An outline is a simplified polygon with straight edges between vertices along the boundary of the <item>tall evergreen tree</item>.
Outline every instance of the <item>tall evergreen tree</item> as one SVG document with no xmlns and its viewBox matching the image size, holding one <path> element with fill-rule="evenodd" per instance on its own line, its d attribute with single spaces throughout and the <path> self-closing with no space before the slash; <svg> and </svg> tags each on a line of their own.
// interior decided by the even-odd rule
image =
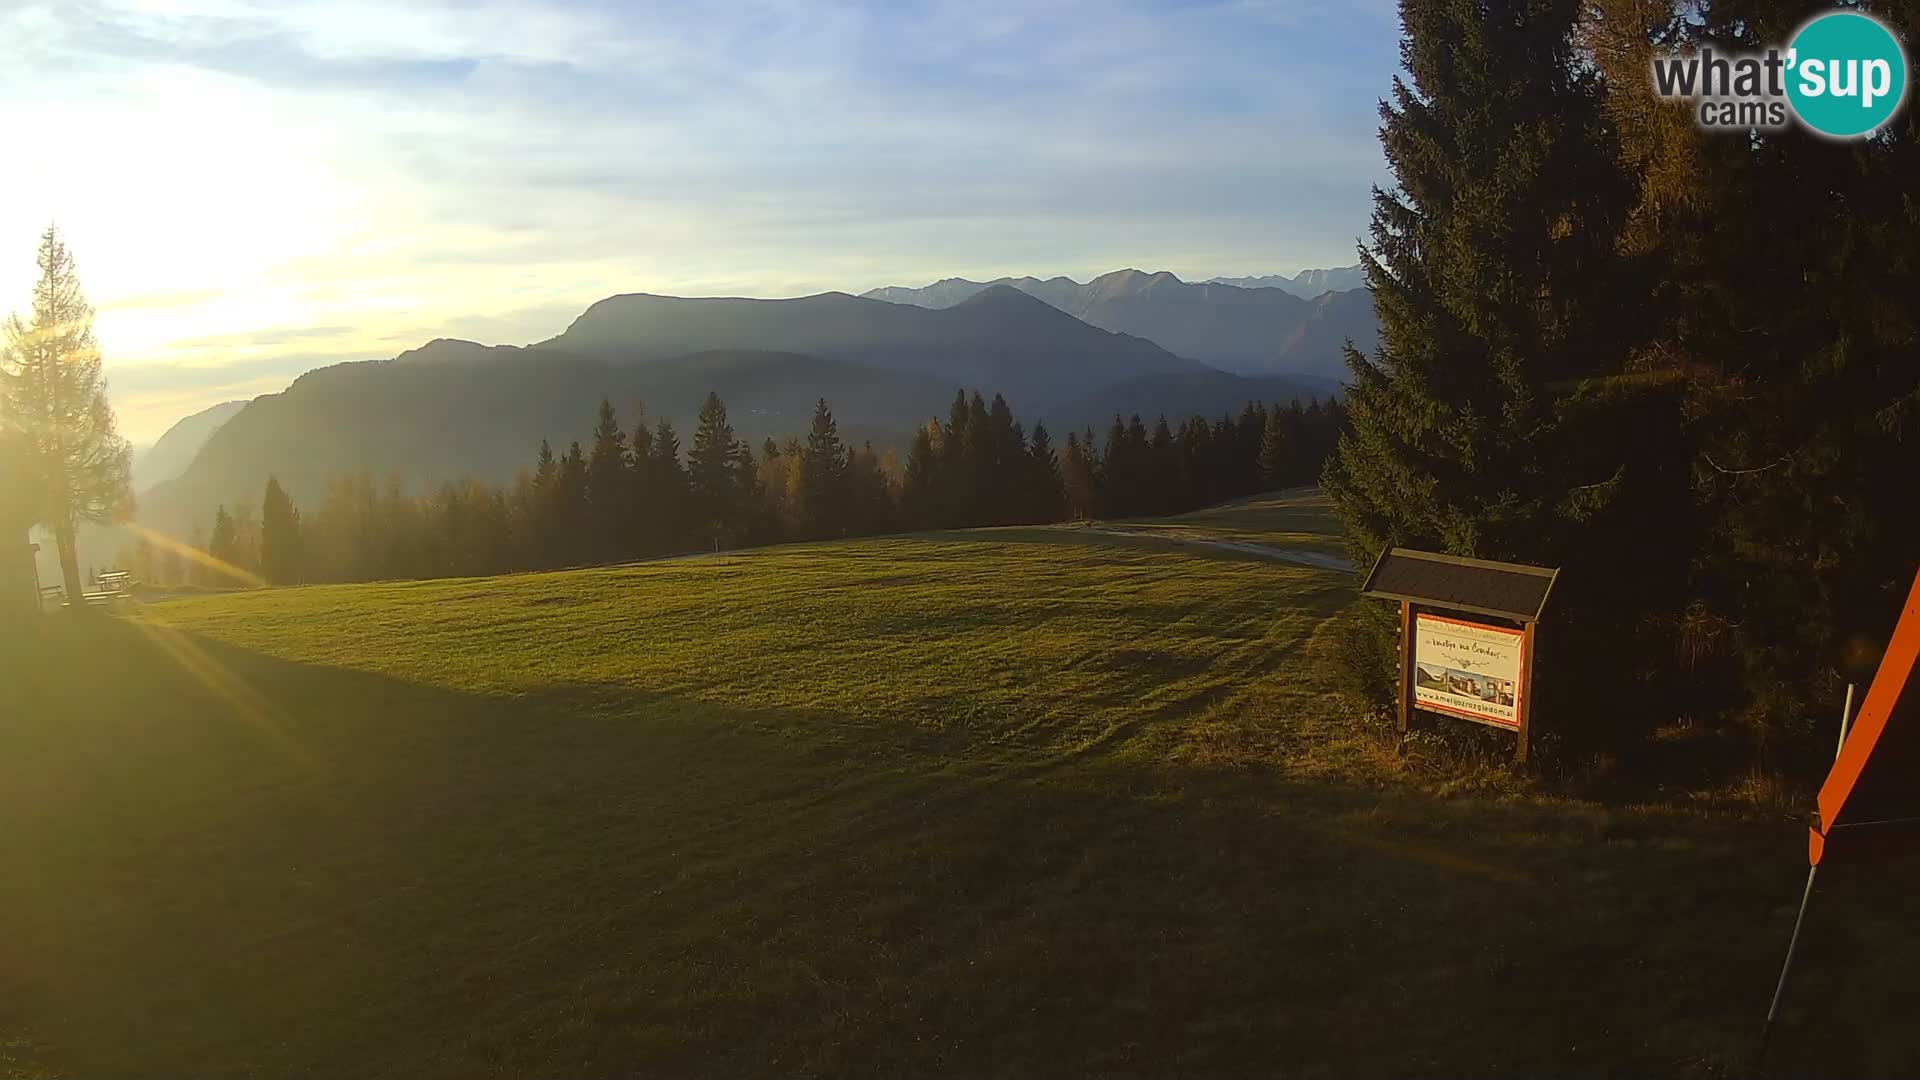
<svg viewBox="0 0 1920 1080">
<path fill-rule="evenodd" d="M 701 409 L 688 464 L 688 483 L 699 519 L 704 523 L 704 533 L 716 544 L 738 538 L 746 524 L 747 502 L 753 487 L 753 466 L 751 449 L 736 437 L 724 404 L 716 393 L 710 392 Z"/>
<path fill-rule="evenodd" d="M 1092 447 L 1092 434 L 1089 430 L 1084 437 L 1070 431 L 1061 466 L 1063 491 L 1066 511 L 1071 520 L 1084 520 L 1092 518 L 1098 512 L 1097 465 Z"/>
<path fill-rule="evenodd" d="M 1063 479 L 1059 460 L 1044 422 L 1036 421 L 1027 448 L 1023 497 L 1026 521 L 1041 523 L 1059 521 L 1062 515 L 1064 504 Z"/>
<path fill-rule="evenodd" d="M 1607 102 L 1621 126 L 1623 159 L 1638 184 L 1627 240 L 1660 284 L 1639 305 L 1658 319 L 1657 334 L 1636 359 L 1646 377 L 1672 383 L 1684 394 L 1699 535 L 1680 641 L 1693 687 L 1713 686 L 1716 705 L 1759 727 L 1763 736 L 1819 734 L 1828 743 L 1846 681 L 1864 678 L 1860 644 L 1882 635 L 1895 618 L 1920 559 L 1910 539 L 1920 532 L 1920 504 L 1909 495 L 1920 464 L 1920 225 L 1912 178 L 1920 173 L 1920 112 L 1910 102 L 1871 138 L 1835 143 L 1796 129 L 1728 134 L 1695 129 L 1687 110 L 1662 108 L 1643 93 L 1649 53 L 1709 48 L 1722 55 L 1753 52 L 1790 40 L 1815 6 L 1799 0 L 1741 0 L 1676 11 L 1612 0 L 1593 0 L 1582 40 L 1616 89 Z M 1864 4 L 1904 39 L 1909 58 L 1920 43 L 1920 6 Z"/>
<path fill-rule="evenodd" d="M 1024 435 L 1004 397 L 996 393 L 985 411 L 983 433 L 980 439 L 979 484 L 985 498 L 985 521 L 992 524 L 1006 524 L 1018 519 L 1025 511 L 1026 449 Z"/>
<path fill-rule="evenodd" d="M 1179 449 L 1181 474 L 1186 478 L 1186 488 L 1181 494 L 1198 505 L 1207 505 L 1220 501 L 1227 496 L 1222 476 L 1216 472 L 1216 449 L 1212 442 L 1210 426 L 1202 416 L 1194 415 L 1183 421 L 1175 437 L 1175 442 Z"/>
<path fill-rule="evenodd" d="M 573 441 L 559 463 L 556 488 L 557 530 L 561 565 L 568 565 L 589 560 L 593 554 L 592 520 L 589 467 L 579 441 Z"/>
<path fill-rule="evenodd" d="M 1182 460 L 1171 429 L 1163 413 L 1158 417 L 1147 444 L 1148 457 L 1147 488 L 1144 508 L 1148 513 L 1165 514 L 1184 508 L 1181 504 L 1187 496 L 1187 489 L 1181 472 Z"/>
<path fill-rule="evenodd" d="M 888 531 L 894 527 L 896 498 L 891 479 L 880 458 L 869 442 L 849 456 L 846 481 L 846 529 L 854 535 L 872 535 Z"/>
<path fill-rule="evenodd" d="M 25 440 L 30 506 L 35 519 L 53 532 L 68 597 L 78 611 L 78 598 L 84 591 L 75 543 L 80 524 L 114 522 L 131 512 L 130 446 L 118 435 L 92 327 L 93 310 L 83 294 L 73 259 L 56 228 L 49 226 L 41 236 L 37 258 L 40 276 L 34 288 L 29 318 L 11 315 L 5 325 L 5 343 L 0 348 L 0 427 L 16 432 Z"/>
<path fill-rule="evenodd" d="M 562 556 L 562 493 L 560 483 L 560 465 L 547 439 L 542 439 L 533 471 L 530 477 L 528 514 L 528 540 L 533 566 L 550 567 L 558 564 Z M 364 535 L 368 527 L 363 523 L 359 531 Z"/>
<path fill-rule="evenodd" d="M 268 582 L 278 585 L 299 584 L 303 579 L 303 552 L 300 516 L 292 501 L 275 477 L 269 477 L 262 504 L 261 517 L 261 572 Z"/>
<path fill-rule="evenodd" d="M 1287 412 L 1278 408 L 1270 410 L 1259 457 L 1259 470 L 1265 486 L 1270 490 L 1280 488 L 1287 483 L 1289 472 L 1289 457 L 1293 450 L 1288 437 Z"/>
<path fill-rule="evenodd" d="M 802 497 L 799 515 L 801 527 L 809 537 L 828 537 L 836 535 L 845 527 L 848 508 L 847 488 L 848 454 L 839 437 L 837 425 L 827 401 L 822 397 L 816 404 L 801 461 Z"/>
<path fill-rule="evenodd" d="M 950 408 L 948 420 L 941 430 L 937 446 L 939 458 L 935 489 L 937 493 L 938 520 L 941 525 L 948 526 L 976 520 L 978 496 L 977 435 L 974 422 L 974 412 L 964 389 L 958 391 Z"/>
<path fill-rule="evenodd" d="M 588 548 L 598 559 L 614 558 L 627 550 L 634 496 L 629 442 L 610 401 L 603 398 L 598 409 L 587 462 L 586 496 L 589 505 L 592 540 Z"/>
<path fill-rule="evenodd" d="M 223 504 L 216 509 L 214 525 L 204 550 L 211 561 L 209 580 L 221 584 L 233 584 L 244 579 L 245 575 L 237 565 L 240 558 L 235 521 Z"/>
<path fill-rule="evenodd" d="M 1397 185 L 1376 192 L 1371 246 L 1361 251 L 1381 326 L 1380 352 L 1371 359 L 1350 350 L 1349 430 L 1326 467 L 1323 482 L 1360 566 L 1389 544 L 1565 567 L 1556 602 L 1557 668 L 1543 662 L 1541 676 L 1569 687 L 1580 655 L 1615 655 L 1599 646 L 1604 626 L 1620 641 L 1656 593 L 1672 587 L 1676 545 L 1650 541 L 1664 524 L 1640 519 L 1674 486 L 1650 440 L 1632 446 L 1634 424 L 1658 421 L 1661 405 L 1620 379 L 1635 340 L 1632 267 L 1618 254 L 1629 187 L 1619 165 L 1597 75 L 1570 41 L 1579 0 L 1404 0 L 1402 60 L 1412 83 L 1395 79 L 1391 102 L 1382 105 L 1382 142 Z M 1616 582 L 1623 552 L 1642 562 Z"/>
<path fill-rule="evenodd" d="M 643 499 L 649 509 L 646 528 L 642 531 L 652 551 L 671 550 L 684 543 L 691 534 L 689 521 L 691 494 L 677 433 L 669 421 L 662 417 L 655 428 L 651 457 L 652 467 Z"/>
<path fill-rule="evenodd" d="M 939 473 L 942 467 L 934 438 L 939 423 L 931 420 L 917 429 L 910 447 L 902 481 L 901 509 L 908 528 L 931 528 L 941 523 L 943 509 L 940 504 Z"/>
</svg>

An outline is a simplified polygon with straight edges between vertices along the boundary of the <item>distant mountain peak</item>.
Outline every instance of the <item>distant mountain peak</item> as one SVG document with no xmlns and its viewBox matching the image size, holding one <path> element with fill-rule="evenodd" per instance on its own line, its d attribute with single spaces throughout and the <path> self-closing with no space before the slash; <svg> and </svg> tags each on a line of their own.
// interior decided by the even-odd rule
<svg viewBox="0 0 1920 1080">
<path fill-rule="evenodd" d="M 863 294 L 869 300 L 936 310 L 979 302 L 990 291 L 1012 312 L 1008 290 L 1017 290 L 1065 314 L 1106 331 L 1152 341 L 1172 353 L 1242 374 L 1309 374 L 1338 379 L 1344 374 L 1342 343 L 1349 337 L 1366 350 L 1375 339 L 1376 327 L 1368 294 L 1353 291 L 1350 283 L 1365 284 L 1359 267 L 1303 271 L 1297 278 L 1219 279 L 1192 284 L 1167 271 L 1150 272 L 1131 267 L 1099 275 L 1083 286 L 1069 278 L 1001 278 L 985 283 L 949 277 L 922 288 L 886 287 Z"/>
<path fill-rule="evenodd" d="M 985 285 L 971 296 L 952 307 L 957 308 L 970 308 L 996 306 L 1012 309 L 1017 308 L 1039 308 L 1051 310 L 1051 306 L 1013 284 L 998 282 Z"/>
<path fill-rule="evenodd" d="M 1277 274 L 1247 277 L 1218 276 L 1208 279 L 1208 283 L 1227 285 L 1248 289 L 1267 288 L 1279 289 L 1304 299 L 1311 299 L 1324 293 L 1345 291 L 1366 287 L 1367 283 L 1363 267 L 1357 265 L 1343 267 L 1306 269 L 1291 277 Z"/>
<path fill-rule="evenodd" d="M 477 353 L 483 353 L 503 346 L 489 346 L 465 339 L 443 337 L 433 339 L 421 346 L 404 352 L 395 357 L 396 362 L 428 362 L 469 357 Z"/>
<path fill-rule="evenodd" d="M 1148 272 L 1133 268 L 1126 268 L 1098 276 L 1089 283 L 1089 287 L 1137 287 L 1158 283 L 1185 284 L 1176 275 L 1167 271 Z"/>
</svg>

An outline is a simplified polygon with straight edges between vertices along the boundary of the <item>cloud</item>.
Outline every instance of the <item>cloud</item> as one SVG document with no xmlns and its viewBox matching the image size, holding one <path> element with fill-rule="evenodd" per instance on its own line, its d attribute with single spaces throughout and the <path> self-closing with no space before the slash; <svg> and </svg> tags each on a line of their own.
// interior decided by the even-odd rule
<svg viewBox="0 0 1920 1080">
<path fill-rule="evenodd" d="M 204 372 L 252 364 L 262 386 L 310 355 L 389 356 L 437 335 L 524 342 L 552 335 L 591 301 L 622 290 L 767 296 L 1008 273 L 1091 275 L 1126 264 L 1189 275 L 1346 264 L 1366 225 L 1369 186 L 1384 179 L 1373 109 L 1398 65 L 1391 4 L 1224 0 L 1180 3 L 915 0 L 891 5 L 801 0 L 655 4 L 333 0 L 59 0 L 0 11 L 0 35 L 13 55 L 0 69 L 0 106 L 22 144 L 61 147 L 55 167 L 10 175 L 10 198 L 0 205 L 0 309 L 26 298 L 33 238 L 50 217 L 63 222 L 100 315 L 100 335 L 117 380 L 145 364 L 214 395 L 235 384 L 206 382 Z M 160 372 L 143 400 L 160 409 Z"/>
</svg>

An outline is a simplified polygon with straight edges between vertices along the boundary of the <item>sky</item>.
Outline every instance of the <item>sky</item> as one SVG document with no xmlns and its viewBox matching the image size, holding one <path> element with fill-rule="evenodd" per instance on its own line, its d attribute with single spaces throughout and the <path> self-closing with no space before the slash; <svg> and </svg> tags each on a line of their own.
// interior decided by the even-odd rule
<svg viewBox="0 0 1920 1080">
<path fill-rule="evenodd" d="M 37 236 L 50 221 L 63 229 L 89 294 L 122 432 L 139 444 L 206 404 L 281 390 L 300 372 L 340 361 L 390 357 L 439 336 L 518 345 L 555 335 L 592 301 L 621 292 L 774 297 L 1012 274 L 1089 276 L 1124 267 L 1172 271 L 1190 279 L 1348 265 L 1367 226 L 1371 186 L 1386 182 L 1376 109 L 1399 65 L 1393 0 L 1196 0 L 1162 3 L 970 0 L 536 3 L 519 0 L 0 0 L 0 104 L 10 147 L 0 194 L 0 312 L 26 308 Z"/>
</svg>

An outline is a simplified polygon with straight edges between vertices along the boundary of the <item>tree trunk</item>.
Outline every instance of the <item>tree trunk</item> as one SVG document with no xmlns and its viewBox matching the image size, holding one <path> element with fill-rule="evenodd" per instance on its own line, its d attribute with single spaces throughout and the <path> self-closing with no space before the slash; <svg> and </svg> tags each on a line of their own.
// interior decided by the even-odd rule
<svg viewBox="0 0 1920 1080">
<path fill-rule="evenodd" d="M 63 575 L 67 601 L 73 610 L 81 610 L 85 604 L 83 584 L 77 560 L 76 529 L 70 520 L 55 525 L 55 536 Z"/>
</svg>

